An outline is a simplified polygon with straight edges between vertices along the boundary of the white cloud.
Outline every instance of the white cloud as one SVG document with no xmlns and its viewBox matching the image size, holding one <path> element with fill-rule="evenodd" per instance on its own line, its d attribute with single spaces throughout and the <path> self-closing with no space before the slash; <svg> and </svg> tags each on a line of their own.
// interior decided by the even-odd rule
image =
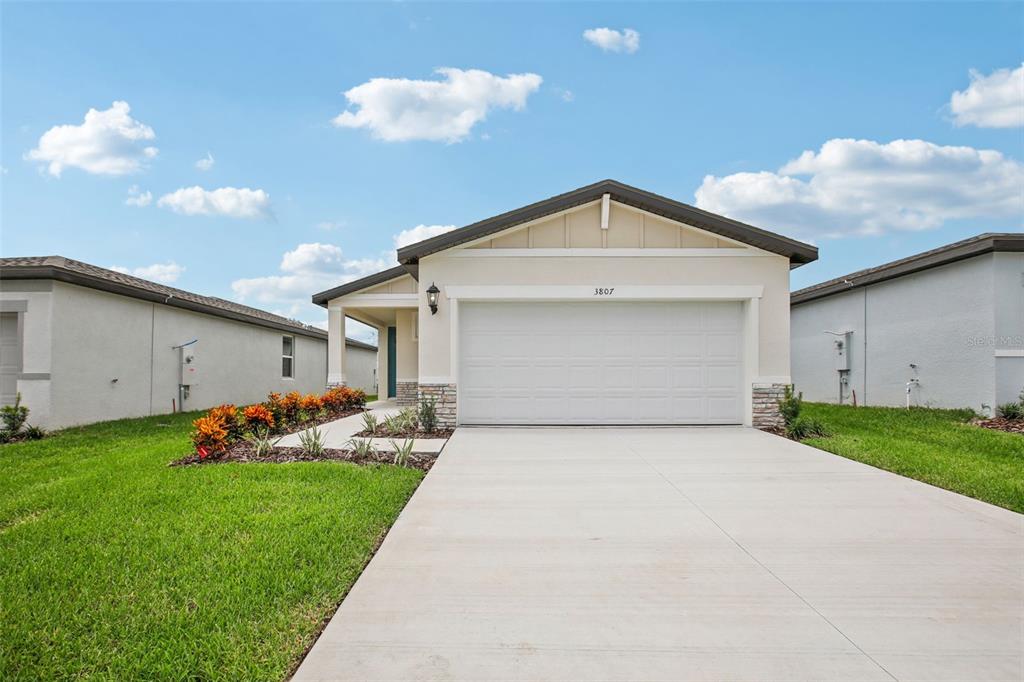
<svg viewBox="0 0 1024 682">
<path fill-rule="evenodd" d="M 776 171 L 744 172 L 721 177 L 707 175 L 696 192 L 697 207 L 803 238 L 881 233 L 893 230 L 924 230 L 938 227 L 950 220 L 1020 216 L 1024 210 L 1024 165 L 996 151 L 959 146 L 942 146 L 921 140 L 896 140 L 885 144 L 869 140 L 831 139 L 816 152 L 808 150 Z"/>
<path fill-rule="evenodd" d="M 198 170 L 203 171 L 209 171 L 215 164 L 215 160 L 211 153 L 207 152 L 206 156 L 196 161 L 195 166 Z"/>
<path fill-rule="evenodd" d="M 972 125 L 985 128 L 1008 128 L 1024 126 L 1024 62 L 1021 66 L 1011 71 L 1009 68 L 999 69 L 986 76 L 974 70 L 970 71 L 970 85 L 964 91 L 956 91 L 952 94 L 949 106 L 957 126 Z"/>
<path fill-rule="evenodd" d="M 333 125 L 340 127 L 369 129 L 375 138 L 386 141 L 428 140 L 455 143 L 465 139 L 476 124 L 484 121 L 492 108 L 523 110 L 529 96 L 539 88 L 542 82 L 541 76 L 532 73 L 516 74 L 501 77 L 482 70 L 463 70 L 455 68 L 441 68 L 436 71 L 443 80 L 420 80 L 389 78 L 374 78 L 345 92 L 349 105 L 358 109 L 343 112 L 333 119 Z"/>
<path fill-rule="evenodd" d="M 261 189 L 257 189 L 226 187 L 213 190 L 207 190 L 198 186 L 181 188 L 171 193 L 162 195 L 156 205 L 184 215 L 214 215 L 238 218 L 265 218 L 270 216 L 270 195 Z"/>
<path fill-rule="evenodd" d="M 141 191 L 138 185 L 132 185 L 128 191 L 128 198 L 126 198 L 124 203 L 129 206 L 141 207 L 145 207 L 151 204 L 152 200 L 152 193 L 149 191 Z"/>
<path fill-rule="evenodd" d="M 404 230 L 393 237 L 394 245 L 396 249 L 448 232 L 456 228 L 455 225 L 421 225 Z"/>
<path fill-rule="evenodd" d="M 172 261 L 165 263 L 160 263 L 134 268 L 128 268 L 120 266 L 112 266 L 110 269 L 121 273 L 130 275 L 144 279 L 166 284 L 174 283 L 187 268 Z"/>
<path fill-rule="evenodd" d="M 627 28 L 621 31 L 604 27 L 588 29 L 583 32 L 584 39 L 604 51 L 609 52 L 623 52 L 631 54 L 636 52 L 640 45 L 640 35 L 636 30 Z"/>
<path fill-rule="evenodd" d="M 395 264 L 385 256 L 374 258 L 347 258 L 339 246 L 321 243 L 303 243 L 283 255 L 279 268 L 281 274 L 234 280 L 231 285 L 233 292 L 240 301 L 252 302 L 270 308 L 287 317 L 315 322 L 323 313 L 323 309 L 312 304 L 310 299 L 313 294 L 382 270 Z"/>
<path fill-rule="evenodd" d="M 137 172 L 143 168 L 147 160 L 157 157 L 158 149 L 152 146 L 146 146 L 145 142 L 156 139 L 153 129 L 132 118 L 129 103 L 115 100 L 110 109 L 103 111 L 89 109 L 81 125 L 57 125 L 42 135 L 36 147 L 25 154 L 25 159 L 45 163 L 50 174 L 58 178 L 66 167 L 76 167 L 93 174 L 122 175 Z"/>
</svg>

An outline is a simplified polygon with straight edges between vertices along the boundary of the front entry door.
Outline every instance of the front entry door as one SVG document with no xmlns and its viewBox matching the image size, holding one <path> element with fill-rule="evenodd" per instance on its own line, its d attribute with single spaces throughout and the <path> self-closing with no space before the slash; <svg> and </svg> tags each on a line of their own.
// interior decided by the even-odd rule
<svg viewBox="0 0 1024 682">
<path fill-rule="evenodd" d="M 396 365 L 397 363 L 397 342 L 396 327 L 387 327 L 387 356 L 388 360 L 387 367 L 387 397 L 392 398 L 396 397 L 397 369 Z"/>
</svg>

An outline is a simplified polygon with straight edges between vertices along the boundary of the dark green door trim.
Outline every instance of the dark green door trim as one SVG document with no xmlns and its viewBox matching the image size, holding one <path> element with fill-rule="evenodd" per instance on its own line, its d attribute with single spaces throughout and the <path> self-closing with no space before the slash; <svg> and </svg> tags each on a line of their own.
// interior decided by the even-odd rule
<svg viewBox="0 0 1024 682">
<path fill-rule="evenodd" d="M 387 397 L 390 398 L 396 397 L 397 369 L 396 365 L 397 349 L 396 327 L 387 327 L 387 356 L 388 360 L 387 367 Z"/>
</svg>

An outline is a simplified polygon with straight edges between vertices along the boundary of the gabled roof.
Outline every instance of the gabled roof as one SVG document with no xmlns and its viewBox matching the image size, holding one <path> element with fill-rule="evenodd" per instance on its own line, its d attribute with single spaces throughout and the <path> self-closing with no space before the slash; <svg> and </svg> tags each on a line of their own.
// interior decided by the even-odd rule
<svg viewBox="0 0 1024 682">
<path fill-rule="evenodd" d="M 312 298 L 312 303 L 326 307 L 329 300 L 351 293 L 410 274 L 405 266 L 400 265 L 347 283 L 331 289 L 314 294 Z"/>
<path fill-rule="evenodd" d="M 855 272 L 792 292 L 791 305 L 805 303 L 846 291 L 992 252 L 1024 252 L 1024 233 L 985 233 L 905 258 Z"/>
<path fill-rule="evenodd" d="M 211 315 L 320 339 L 327 339 L 327 333 L 320 329 L 278 315 L 223 299 L 193 293 L 61 256 L 0 258 L 0 280 L 51 279 Z"/>
<path fill-rule="evenodd" d="M 539 218 L 597 200 L 607 193 L 613 201 L 630 206 L 774 253 L 787 257 L 794 267 L 817 260 L 816 247 L 721 216 L 609 179 L 605 180 L 510 211 L 399 249 L 398 259 L 403 265 L 414 266 L 421 258 Z"/>
</svg>

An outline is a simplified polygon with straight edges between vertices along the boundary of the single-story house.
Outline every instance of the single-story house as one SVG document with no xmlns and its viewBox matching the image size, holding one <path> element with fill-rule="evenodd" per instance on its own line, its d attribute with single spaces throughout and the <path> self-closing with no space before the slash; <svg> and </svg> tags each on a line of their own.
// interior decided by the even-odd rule
<svg viewBox="0 0 1024 682">
<path fill-rule="evenodd" d="M 796 291 L 791 296 L 792 375 L 797 388 L 809 400 L 887 406 L 968 407 L 990 411 L 995 405 L 1016 400 L 1024 387 L 1024 233 L 987 233 L 893 262 L 860 271 Z"/>
<path fill-rule="evenodd" d="M 59 256 L 0 258 L 0 401 L 5 405 L 13 403 L 18 392 L 30 410 L 29 423 L 50 429 L 105 420 L 207 408 L 225 402 L 240 404 L 262 401 L 269 391 L 321 392 L 326 387 L 328 334 L 321 330 L 267 312 L 214 297 L 203 296 Z M 348 339 L 353 385 L 372 392 L 375 387 L 376 347 Z"/>
<path fill-rule="evenodd" d="M 777 396 L 789 381 L 789 270 L 817 259 L 815 247 L 608 179 L 398 249 L 398 266 L 314 295 L 312 301 L 328 309 L 328 382 L 347 383 L 349 362 L 342 344 L 347 317 L 378 328 L 380 392 L 407 404 L 433 396 L 442 424 L 767 424 L 777 420 Z"/>
</svg>

